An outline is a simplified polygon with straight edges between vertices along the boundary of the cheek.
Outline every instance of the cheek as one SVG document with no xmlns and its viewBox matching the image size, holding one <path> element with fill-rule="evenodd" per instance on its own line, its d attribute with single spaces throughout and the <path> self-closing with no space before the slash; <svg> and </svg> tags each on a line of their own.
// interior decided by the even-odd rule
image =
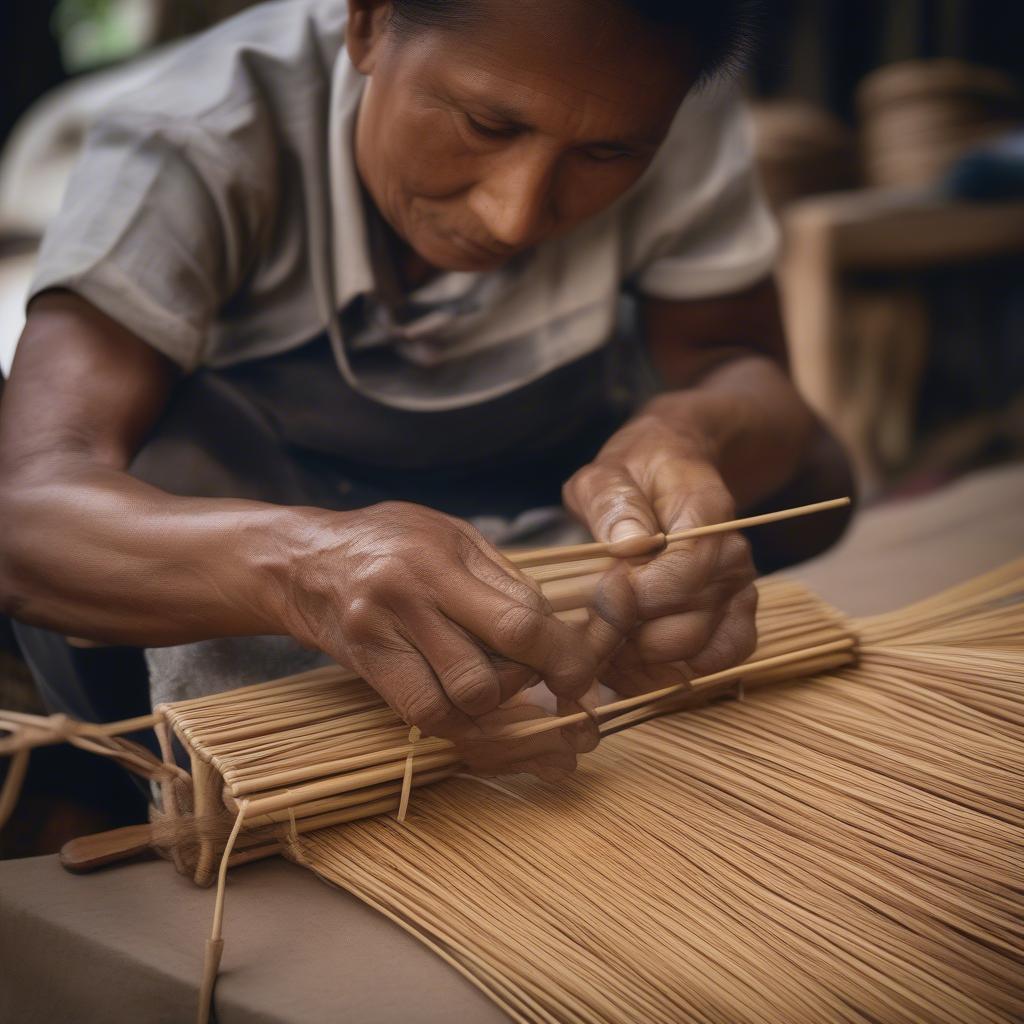
<svg viewBox="0 0 1024 1024">
<path fill-rule="evenodd" d="M 409 195 L 427 198 L 444 198 L 465 189 L 472 183 L 474 162 L 472 154 L 468 153 L 447 112 L 427 111 L 408 113 L 393 122 L 388 131 L 387 160 L 394 173 L 402 182 L 404 191 Z"/>
<path fill-rule="evenodd" d="M 595 164 L 582 158 L 568 163 L 559 177 L 556 201 L 558 217 L 561 224 L 567 227 L 572 226 L 604 210 L 625 193 L 642 175 L 648 164 L 632 161 L 610 162 L 606 164 Z"/>
</svg>

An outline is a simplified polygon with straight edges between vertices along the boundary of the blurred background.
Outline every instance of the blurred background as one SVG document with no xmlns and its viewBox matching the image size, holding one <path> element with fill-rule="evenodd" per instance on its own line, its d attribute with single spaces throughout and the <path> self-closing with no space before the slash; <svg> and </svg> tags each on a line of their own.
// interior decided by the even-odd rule
<svg viewBox="0 0 1024 1024">
<path fill-rule="evenodd" d="M 854 459 L 865 504 L 878 506 L 962 485 L 964 531 L 983 523 L 986 501 L 1024 504 L 1024 65 L 1024 4 L 990 0 L 765 0 L 762 44 L 745 79 L 753 106 L 758 158 L 766 191 L 783 228 L 784 248 L 779 268 L 795 377 L 806 397 L 846 443 Z M 0 367 L 6 374 L 23 321 L 23 302 L 39 237 L 55 211 L 86 124 L 112 93 L 126 88 L 146 55 L 252 5 L 243 0 L 12 0 L 0 42 Z M 143 800 L 118 770 L 74 751 L 52 748 L 36 755 L 15 836 L 0 837 L 0 857 L 56 850 L 67 837 L 140 819 Z M 0 620 L 0 707 L 41 711 L 7 624 Z"/>
</svg>

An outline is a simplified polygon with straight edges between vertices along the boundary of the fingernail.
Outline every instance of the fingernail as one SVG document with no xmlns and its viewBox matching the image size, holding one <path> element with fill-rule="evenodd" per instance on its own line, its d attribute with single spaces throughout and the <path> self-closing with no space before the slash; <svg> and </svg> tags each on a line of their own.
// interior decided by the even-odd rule
<svg viewBox="0 0 1024 1024">
<path fill-rule="evenodd" d="M 660 533 L 652 534 L 642 533 L 619 539 L 613 539 L 608 546 L 609 553 L 617 557 L 624 558 L 640 557 L 658 552 L 665 546 L 665 535 Z"/>
<path fill-rule="evenodd" d="M 637 520 L 633 519 L 623 519 L 616 522 L 612 527 L 609 534 L 609 538 L 610 542 L 614 543 L 638 537 L 643 537 L 648 536 L 649 532 L 645 526 Z"/>
</svg>

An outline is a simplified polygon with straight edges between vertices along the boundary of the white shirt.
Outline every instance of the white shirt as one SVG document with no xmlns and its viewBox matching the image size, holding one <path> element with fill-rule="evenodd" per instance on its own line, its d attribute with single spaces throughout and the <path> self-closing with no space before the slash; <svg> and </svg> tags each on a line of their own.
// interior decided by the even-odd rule
<svg viewBox="0 0 1024 1024">
<path fill-rule="evenodd" d="M 223 367 L 288 351 L 329 329 L 339 370 L 353 389 L 388 406 L 423 411 L 459 408 L 504 395 L 605 345 L 613 330 L 619 296 L 625 288 L 665 299 L 693 299 L 741 290 L 771 272 L 778 234 L 755 179 L 750 129 L 735 89 L 719 84 L 685 100 L 655 160 L 627 195 L 565 236 L 542 244 L 503 269 L 484 275 L 446 273 L 409 297 L 420 315 L 397 324 L 375 296 L 375 275 L 353 150 L 353 125 L 365 81 L 344 49 L 346 10 L 341 0 L 293 0 L 256 7 L 188 43 L 95 121 L 58 216 L 46 234 L 31 295 L 55 286 L 74 290 L 184 368 Z M 362 296 L 363 318 L 343 332 L 338 314 Z M 379 355 L 362 371 L 358 354 L 370 346 Z"/>
</svg>

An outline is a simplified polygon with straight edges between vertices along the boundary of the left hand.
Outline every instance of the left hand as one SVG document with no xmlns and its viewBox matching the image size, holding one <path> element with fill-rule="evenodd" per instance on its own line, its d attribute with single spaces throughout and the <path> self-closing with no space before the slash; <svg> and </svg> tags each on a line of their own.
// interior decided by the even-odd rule
<svg viewBox="0 0 1024 1024">
<path fill-rule="evenodd" d="M 748 657 L 756 646 L 754 567 L 747 541 L 737 532 L 706 536 L 682 543 L 630 568 L 629 573 L 636 599 L 637 624 L 602 675 L 602 681 L 624 696 L 645 692 L 731 667 Z M 630 537 L 673 532 L 734 519 L 735 503 L 713 461 L 709 445 L 698 436 L 687 437 L 652 414 L 635 418 L 613 436 L 592 463 L 579 470 L 564 486 L 565 505 L 603 542 L 621 541 Z"/>
</svg>

